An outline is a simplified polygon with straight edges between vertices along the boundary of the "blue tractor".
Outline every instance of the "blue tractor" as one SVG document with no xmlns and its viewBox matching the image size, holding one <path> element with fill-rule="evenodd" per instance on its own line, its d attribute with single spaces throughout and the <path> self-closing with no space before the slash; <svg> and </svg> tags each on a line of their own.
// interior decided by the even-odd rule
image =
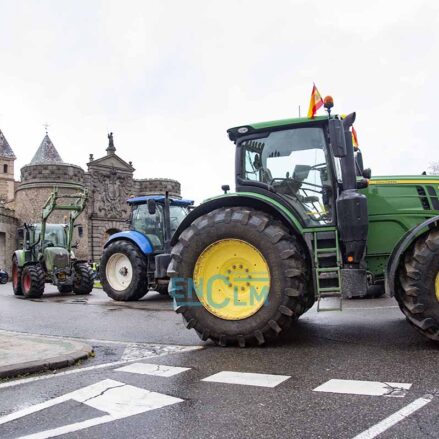
<svg viewBox="0 0 439 439">
<path fill-rule="evenodd" d="M 118 301 L 132 301 L 139 300 L 150 290 L 155 290 L 162 294 L 168 294 L 168 286 L 167 267 L 170 261 L 171 239 L 180 224 L 189 212 L 189 208 L 193 205 L 193 201 L 189 200 L 172 198 L 167 195 L 162 195 L 134 197 L 127 200 L 132 209 L 129 220 L 130 230 L 113 234 L 107 241 L 101 258 L 99 271 L 102 287 L 109 297 Z"/>
</svg>

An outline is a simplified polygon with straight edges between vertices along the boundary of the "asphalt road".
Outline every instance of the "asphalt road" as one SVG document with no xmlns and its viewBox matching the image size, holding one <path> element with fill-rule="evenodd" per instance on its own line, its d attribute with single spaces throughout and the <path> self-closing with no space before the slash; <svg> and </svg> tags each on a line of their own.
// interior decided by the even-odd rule
<svg viewBox="0 0 439 439">
<path fill-rule="evenodd" d="M 169 299 L 153 293 L 138 303 L 122 304 L 111 301 L 101 290 L 95 290 L 88 298 L 49 292 L 38 300 L 24 300 L 13 296 L 9 284 L 0 287 L 0 329 L 88 340 L 95 347 L 96 357 L 64 372 L 25 378 L 20 381 L 0 383 L 0 438 L 30 437 L 109 438 L 132 437 L 165 438 L 353 438 L 366 431 L 361 438 L 439 438 L 438 347 L 418 334 L 408 325 L 392 298 L 344 301 L 344 312 L 316 313 L 314 308 L 274 344 L 261 348 L 221 348 L 200 341 L 194 332 L 186 330 L 179 316 L 174 313 Z M 336 386 L 341 393 L 313 390 L 331 380 L 350 380 Z M 216 374 L 225 371 L 234 372 L 225 376 L 230 382 L 212 382 Z M 386 382 L 384 394 L 365 395 Z M 277 380 L 273 387 L 261 387 L 269 384 L 271 379 Z M 251 385 L 238 384 L 251 378 Z"/>
</svg>

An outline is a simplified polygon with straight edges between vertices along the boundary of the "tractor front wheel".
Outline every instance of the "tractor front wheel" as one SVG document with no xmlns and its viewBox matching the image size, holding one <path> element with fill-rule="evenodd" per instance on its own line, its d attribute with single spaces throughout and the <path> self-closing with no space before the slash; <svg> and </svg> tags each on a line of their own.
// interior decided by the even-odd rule
<svg viewBox="0 0 439 439">
<path fill-rule="evenodd" d="M 428 338 L 439 342 L 439 230 L 436 229 L 431 231 L 427 234 L 420 237 L 406 254 L 398 276 L 395 296 L 403 313 L 404 313 L 410 323 L 421 333 Z"/>
<path fill-rule="evenodd" d="M 42 268 L 39 264 L 34 265 L 29 265 L 24 267 L 22 271 L 21 282 L 21 287 L 23 294 L 26 298 L 38 298 L 42 296 L 44 292 L 45 282 L 45 274 Z"/>
<path fill-rule="evenodd" d="M 14 295 L 21 296 L 23 295 L 22 287 L 21 285 L 22 273 L 22 269 L 18 264 L 17 258 L 14 255 L 12 262 L 12 283 Z"/>
<path fill-rule="evenodd" d="M 94 275 L 93 271 L 89 265 L 85 263 L 78 263 L 74 265 L 75 273 L 75 277 L 73 285 L 73 292 L 78 295 L 85 295 L 90 294 L 93 288 L 94 284 Z"/>
<path fill-rule="evenodd" d="M 310 270 L 302 245 L 279 221 L 263 212 L 247 208 L 234 207 L 217 209 L 196 219 L 181 235 L 178 242 L 171 251 L 172 257 L 167 274 L 172 278 L 170 292 L 176 302 L 177 312 L 182 314 L 188 328 L 194 328 L 202 340 L 210 339 L 222 346 L 236 344 L 242 347 L 254 344 L 263 344 L 269 339 L 276 337 L 313 304 L 314 295 L 310 285 Z"/>
<path fill-rule="evenodd" d="M 103 289 L 111 299 L 118 301 L 136 301 L 143 297 L 148 291 L 148 278 L 146 258 L 140 251 L 137 246 L 128 241 L 116 241 L 109 244 L 103 253 L 100 265 L 100 276 Z"/>
</svg>

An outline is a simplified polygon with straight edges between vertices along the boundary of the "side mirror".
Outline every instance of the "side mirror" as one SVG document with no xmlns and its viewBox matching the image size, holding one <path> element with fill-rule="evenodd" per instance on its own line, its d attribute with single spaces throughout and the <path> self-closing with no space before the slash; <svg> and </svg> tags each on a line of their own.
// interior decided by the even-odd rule
<svg viewBox="0 0 439 439">
<path fill-rule="evenodd" d="M 84 226 L 80 225 L 78 227 L 78 234 L 79 238 L 82 238 L 83 236 L 83 227 Z"/>
<path fill-rule="evenodd" d="M 369 168 L 367 168 L 363 170 L 362 176 L 367 179 L 371 179 L 372 173 L 371 169 Z"/>
<path fill-rule="evenodd" d="M 148 199 L 147 203 L 148 211 L 150 215 L 154 215 L 156 212 L 157 207 L 156 205 L 156 201 L 153 199 Z"/>
<path fill-rule="evenodd" d="M 228 194 L 226 193 L 230 190 L 230 186 L 228 185 L 222 185 L 221 188 L 224 192 L 224 194 Z"/>
<path fill-rule="evenodd" d="M 330 119 L 329 122 L 329 129 L 330 141 L 334 157 L 342 158 L 346 156 L 347 152 L 346 147 L 346 142 L 344 130 L 343 125 L 343 121 L 338 119 Z"/>
<path fill-rule="evenodd" d="M 17 231 L 17 238 L 19 241 L 23 241 L 24 239 L 24 230 L 23 228 L 19 228 Z"/>
</svg>

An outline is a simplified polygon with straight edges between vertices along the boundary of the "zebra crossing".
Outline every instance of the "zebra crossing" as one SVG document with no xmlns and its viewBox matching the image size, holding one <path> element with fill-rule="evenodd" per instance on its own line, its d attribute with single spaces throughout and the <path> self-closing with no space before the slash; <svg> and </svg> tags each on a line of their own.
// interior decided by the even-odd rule
<svg viewBox="0 0 439 439">
<path fill-rule="evenodd" d="M 1 426 L 69 401 L 73 401 L 103 412 L 98 416 L 92 416 L 88 419 L 51 428 L 16 437 L 31 439 L 45 439 L 79 431 L 103 424 L 113 422 L 151 411 L 184 404 L 186 399 L 176 394 L 167 394 L 167 386 L 162 386 L 159 392 L 143 388 L 150 381 L 136 380 L 136 385 L 128 384 L 133 376 L 148 376 L 163 383 L 188 373 L 194 368 L 183 366 L 165 364 L 165 360 L 155 364 L 148 361 L 149 356 L 143 357 L 138 347 L 129 346 L 123 356 L 125 364 L 115 364 L 105 372 L 105 378 L 81 388 L 41 403 L 21 409 L 0 418 L 0 436 Z M 206 376 L 198 372 L 188 376 L 191 383 L 205 386 L 203 392 L 210 392 L 209 386 L 227 386 L 260 388 L 262 392 L 271 389 L 275 392 L 287 385 L 293 376 L 250 371 L 219 370 Z M 334 378 L 321 383 L 317 387 L 306 390 L 321 395 L 327 394 L 351 395 L 374 397 L 383 397 L 406 398 L 412 387 L 412 383 L 404 383 L 352 380 Z M 428 395 L 409 404 L 358 435 L 358 439 L 374 438 L 432 401 L 433 397 Z"/>
</svg>

